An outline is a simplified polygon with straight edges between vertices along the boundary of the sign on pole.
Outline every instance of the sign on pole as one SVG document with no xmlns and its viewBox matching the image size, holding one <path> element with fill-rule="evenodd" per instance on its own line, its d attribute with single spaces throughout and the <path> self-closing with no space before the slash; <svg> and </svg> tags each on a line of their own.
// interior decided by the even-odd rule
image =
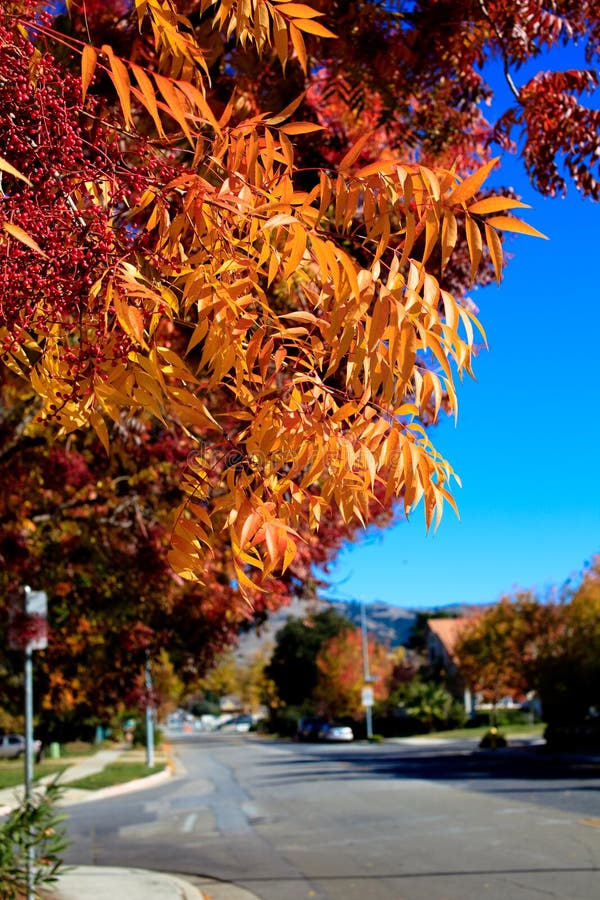
<svg viewBox="0 0 600 900">
<path fill-rule="evenodd" d="M 22 651 L 46 649 L 48 642 L 47 605 L 47 595 L 45 591 L 33 591 L 26 585 L 22 592 L 17 593 L 9 600 L 9 619 L 8 640 L 9 648 Z"/>
<path fill-rule="evenodd" d="M 361 692 L 361 703 L 363 707 L 372 707 L 374 704 L 374 695 L 373 688 L 369 687 L 364 687 Z"/>
<path fill-rule="evenodd" d="M 47 595 L 45 591 L 36 591 L 29 589 L 25 589 L 25 615 L 29 623 L 29 633 L 27 646 L 32 650 L 42 650 L 47 648 L 48 642 L 47 609 Z"/>
</svg>

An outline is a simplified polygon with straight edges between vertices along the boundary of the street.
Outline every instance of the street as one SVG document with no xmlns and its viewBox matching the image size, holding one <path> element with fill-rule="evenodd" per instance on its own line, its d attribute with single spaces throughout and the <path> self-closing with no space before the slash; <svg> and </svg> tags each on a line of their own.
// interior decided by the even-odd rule
<svg viewBox="0 0 600 900">
<path fill-rule="evenodd" d="M 600 844 L 600 766 L 554 762 L 535 747 L 522 754 L 474 751 L 474 743 L 412 741 L 321 745 L 268 740 L 256 736 L 207 734 L 180 738 L 172 746 L 185 771 L 162 787 L 67 809 L 72 842 L 66 861 L 83 865 L 127 865 L 234 882 L 264 900 L 298 900 L 309 897 L 336 900 L 480 900 L 527 900 L 541 895 L 558 900 L 587 900 L 599 896 Z"/>
</svg>

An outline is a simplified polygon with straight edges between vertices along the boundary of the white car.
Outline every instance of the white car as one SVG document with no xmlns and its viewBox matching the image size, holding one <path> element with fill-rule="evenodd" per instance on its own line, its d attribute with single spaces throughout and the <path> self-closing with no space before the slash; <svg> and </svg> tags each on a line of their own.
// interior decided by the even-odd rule
<svg viewBox="0 0 600 900">
<path fill-rule="evenodd" d="M 329 741 L 350 742 L 355 738 L 352 730 L 348 725 L 326 724 L 318 731 L 318 740 Z"/>
<path fill-rule="evenodd" d="M 26 741 L 24 736 L 15 734 L 8 734 L 0 736 L 0 759 L 16 759 L 25 754 L 26 746 Z M 37 757 L 40 753 L 41 749 L 41 740 L 33 740 L 33 755 Z"/>
</svg>

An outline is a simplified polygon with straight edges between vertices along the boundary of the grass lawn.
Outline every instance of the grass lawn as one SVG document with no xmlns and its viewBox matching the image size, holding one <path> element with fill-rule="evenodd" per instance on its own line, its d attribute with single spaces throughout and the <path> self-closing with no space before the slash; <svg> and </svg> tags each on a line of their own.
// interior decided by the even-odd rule
<svg viewBox="0 0 600 900">
<path fill-rule="evenodd" d="M 156 765 L 150 768 L 142 762 L 125 762 L 117 761 L 107 765 L 103 770 L 73 782 L 69 782 L 69 787 L 80 788 L 88 790 L 96 790 L 144 777 L 164 770 L 165 765 Z"/>
<path fill-rule="evenodd" d="M 14 787 L 18 787 L 24 784 L 25 778 L 24 763 L 21 759 L 17 761 L 8 761 L 0 763 L 0 789 Z M 34 782 L 45 775 L 54 774 L 59 774 L 69 767 L 57 761 L 52 761 L 48 760 L 40 763 L 34 766 Z"/>
<path fill-rule="evenodd" d="M 438 738 L 449 739 L 480 738 L 489 731 L 490 725 L 480 727 L 457 729 L 449 731 L 444 731 L 432 732 L 428 734 L 419 735 L 419 737 L 435 739 Z M 541 737 L 546 727 L 545 723 L 505 725 L 498 726 L 498 731 L 505 736 L 528 736 Z"/>
</svg>

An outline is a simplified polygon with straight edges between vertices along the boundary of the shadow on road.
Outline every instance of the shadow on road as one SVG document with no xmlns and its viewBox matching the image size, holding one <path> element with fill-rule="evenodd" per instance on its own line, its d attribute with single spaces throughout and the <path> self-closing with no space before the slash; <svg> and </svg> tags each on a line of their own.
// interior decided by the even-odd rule
<svg viewBox="0 0 600 900">
<path fill-rule="evenodd" d="M 268 767 L 270 784 L 277 776 L 277 767 L 281 766 L 281 779 L 288 781 L 296 775 L 304 781 L 328 779 L 363 779 L 389 777 L 447 782 L 469 782 L 472 788 L 477 789 L 477 782 L 487 792 L 503 791 L 502 782 L 511 782 L 509 790 L 513 793 L 530 790 L 550 792 L 564 790 L 564 781 L 571 782 L 571 790 L 600 791 L 600 764 L 576 758 L 558 757 L 548 752 L 545 747 L 509 748 L 496 751 L 467 750 L 460 752 L 442 749 L 426 749 L 394 752 L 386 747 L 353 747 L 350 753 L 347 748 L 328 748 L 325 754 L 317 747 L 311 748 L 303 746 L 301 751 L 287 755 L 276 760 L 271 757 L 264 765 Z M 581 785 L 572 785 L 573 780 Z"/>
</svg>

